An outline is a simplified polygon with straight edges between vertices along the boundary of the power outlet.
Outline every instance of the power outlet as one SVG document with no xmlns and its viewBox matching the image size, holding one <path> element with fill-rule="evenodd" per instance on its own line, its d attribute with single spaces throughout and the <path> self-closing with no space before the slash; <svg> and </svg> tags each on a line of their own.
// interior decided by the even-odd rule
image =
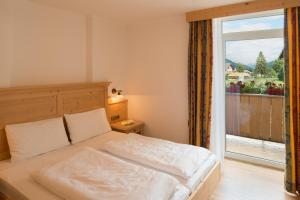
<svg viewBox="0 0 300 200">
<path fill-rule="evenodd" d="M 112 116 L 111 117 L 111 121 L 115 121 L 119 119 L 121 117 L 118 115 L 114 115 Z"/>
</svg>

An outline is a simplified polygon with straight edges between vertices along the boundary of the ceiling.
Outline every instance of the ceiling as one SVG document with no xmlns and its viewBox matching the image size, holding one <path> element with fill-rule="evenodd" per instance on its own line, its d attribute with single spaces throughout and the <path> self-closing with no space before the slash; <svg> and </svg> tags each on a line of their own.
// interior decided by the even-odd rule
<svg viewBox="0 0 300 200">
<path fill-rule="evenodd" d="M 246 0 L 32 0 L 30 1 L 41 3 L 60 8 L 65 9 L 71 10 L 77 12 L 88 15 L 101 17 L 126 23 L 128 23 L 145 20 L 149 20 L 157 18 L 165 17 L 182 14 L 188 11 L 230 4 L 248 1 Z"/>
</svg>

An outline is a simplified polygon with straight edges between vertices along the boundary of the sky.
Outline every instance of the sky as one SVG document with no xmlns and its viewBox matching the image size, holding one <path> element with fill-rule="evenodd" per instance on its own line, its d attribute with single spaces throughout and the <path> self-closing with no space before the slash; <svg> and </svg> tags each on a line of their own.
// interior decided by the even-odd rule
<svg viewBox="0 0 300 200">
<path fill-rule="evenodd" d="M 256 63 L 256 60 L 259 53 L 261 50 L 263 52 L 266 58 L 267 62 L 273 61 L 278 58 L 282 51 L 284 46 L 283 38 L 273 38 L 269 39 L 250 40 L 234 41 L 226 41 L 226 58 L 231 60 L 235 62 L 239 62 L 248 65 L 252 65 Z M 267 30 L 274 29 L 283 28 L 284 18 L 284 15 L 274 16 L 248 19 L 223 22 L 223 33 L 236 32 L 248 31 L 259 30 Z"/>
</svg>

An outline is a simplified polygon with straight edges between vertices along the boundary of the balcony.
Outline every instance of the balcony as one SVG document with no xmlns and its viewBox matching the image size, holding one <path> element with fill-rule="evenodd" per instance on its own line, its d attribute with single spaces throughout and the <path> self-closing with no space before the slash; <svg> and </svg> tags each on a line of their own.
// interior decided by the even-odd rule
<svg viewBox="0 0 300 200">
<path fill-rule="evenodd" d="M 282 96 L 254 94 L 235 94 L 227 93 L 226 98 L 226 151 L 237 153 L 284 163 L 285 157 L 285 149 L 283 133 L 284 131 L 284 97 Z"/>
</svg>

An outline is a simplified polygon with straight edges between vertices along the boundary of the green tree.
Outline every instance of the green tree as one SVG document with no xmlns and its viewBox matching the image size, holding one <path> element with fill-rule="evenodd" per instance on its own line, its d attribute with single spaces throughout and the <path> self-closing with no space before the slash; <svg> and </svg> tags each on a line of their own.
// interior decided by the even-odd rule
<svg viewBox="0 0 300 200">
<path fill-rule="evenodd" d="M 237 72 L 244 72 L 245 68 L 245 66 L 243 64 L 239 63 L 237 65 L 236 71 L 237 69 Z"/>
<path fill-rule="evenodd" d="M 280 81 L 284 81 L 284 68 L 282 67 L 279 72 L 278 74 L 278 78 Z"/>
<path fill-rule="evenodd" d="M 225 80 L 229 80 L 229 74 L 226 74 L 225 76 Z"/>
<path fill-rule="evenodd" d="M 282 68 L 283 70 L 284 64 L 284 60 L 282 59 L 278 59 L 276 60 L 275 60 L 272 66 L 273 69 L 279 74 L 281 70 Z"/>
<path fill-rule="evenodd" d="M 267 64 L 264 54 L 263 56 L 263 52 L 260 51 L 259 55 L 256 61 L 255 73 L 263 76 L 267 74 L 268 69 L 267 68 Z"/>
<path fill-rule="evenodd" d="M 266 77 L 270 78 L 274 78 L 278 76 L 276 71 L 272 68 L 267 68 L 267 71 L 265 75 L 266 75 Z"/>
</svg>

